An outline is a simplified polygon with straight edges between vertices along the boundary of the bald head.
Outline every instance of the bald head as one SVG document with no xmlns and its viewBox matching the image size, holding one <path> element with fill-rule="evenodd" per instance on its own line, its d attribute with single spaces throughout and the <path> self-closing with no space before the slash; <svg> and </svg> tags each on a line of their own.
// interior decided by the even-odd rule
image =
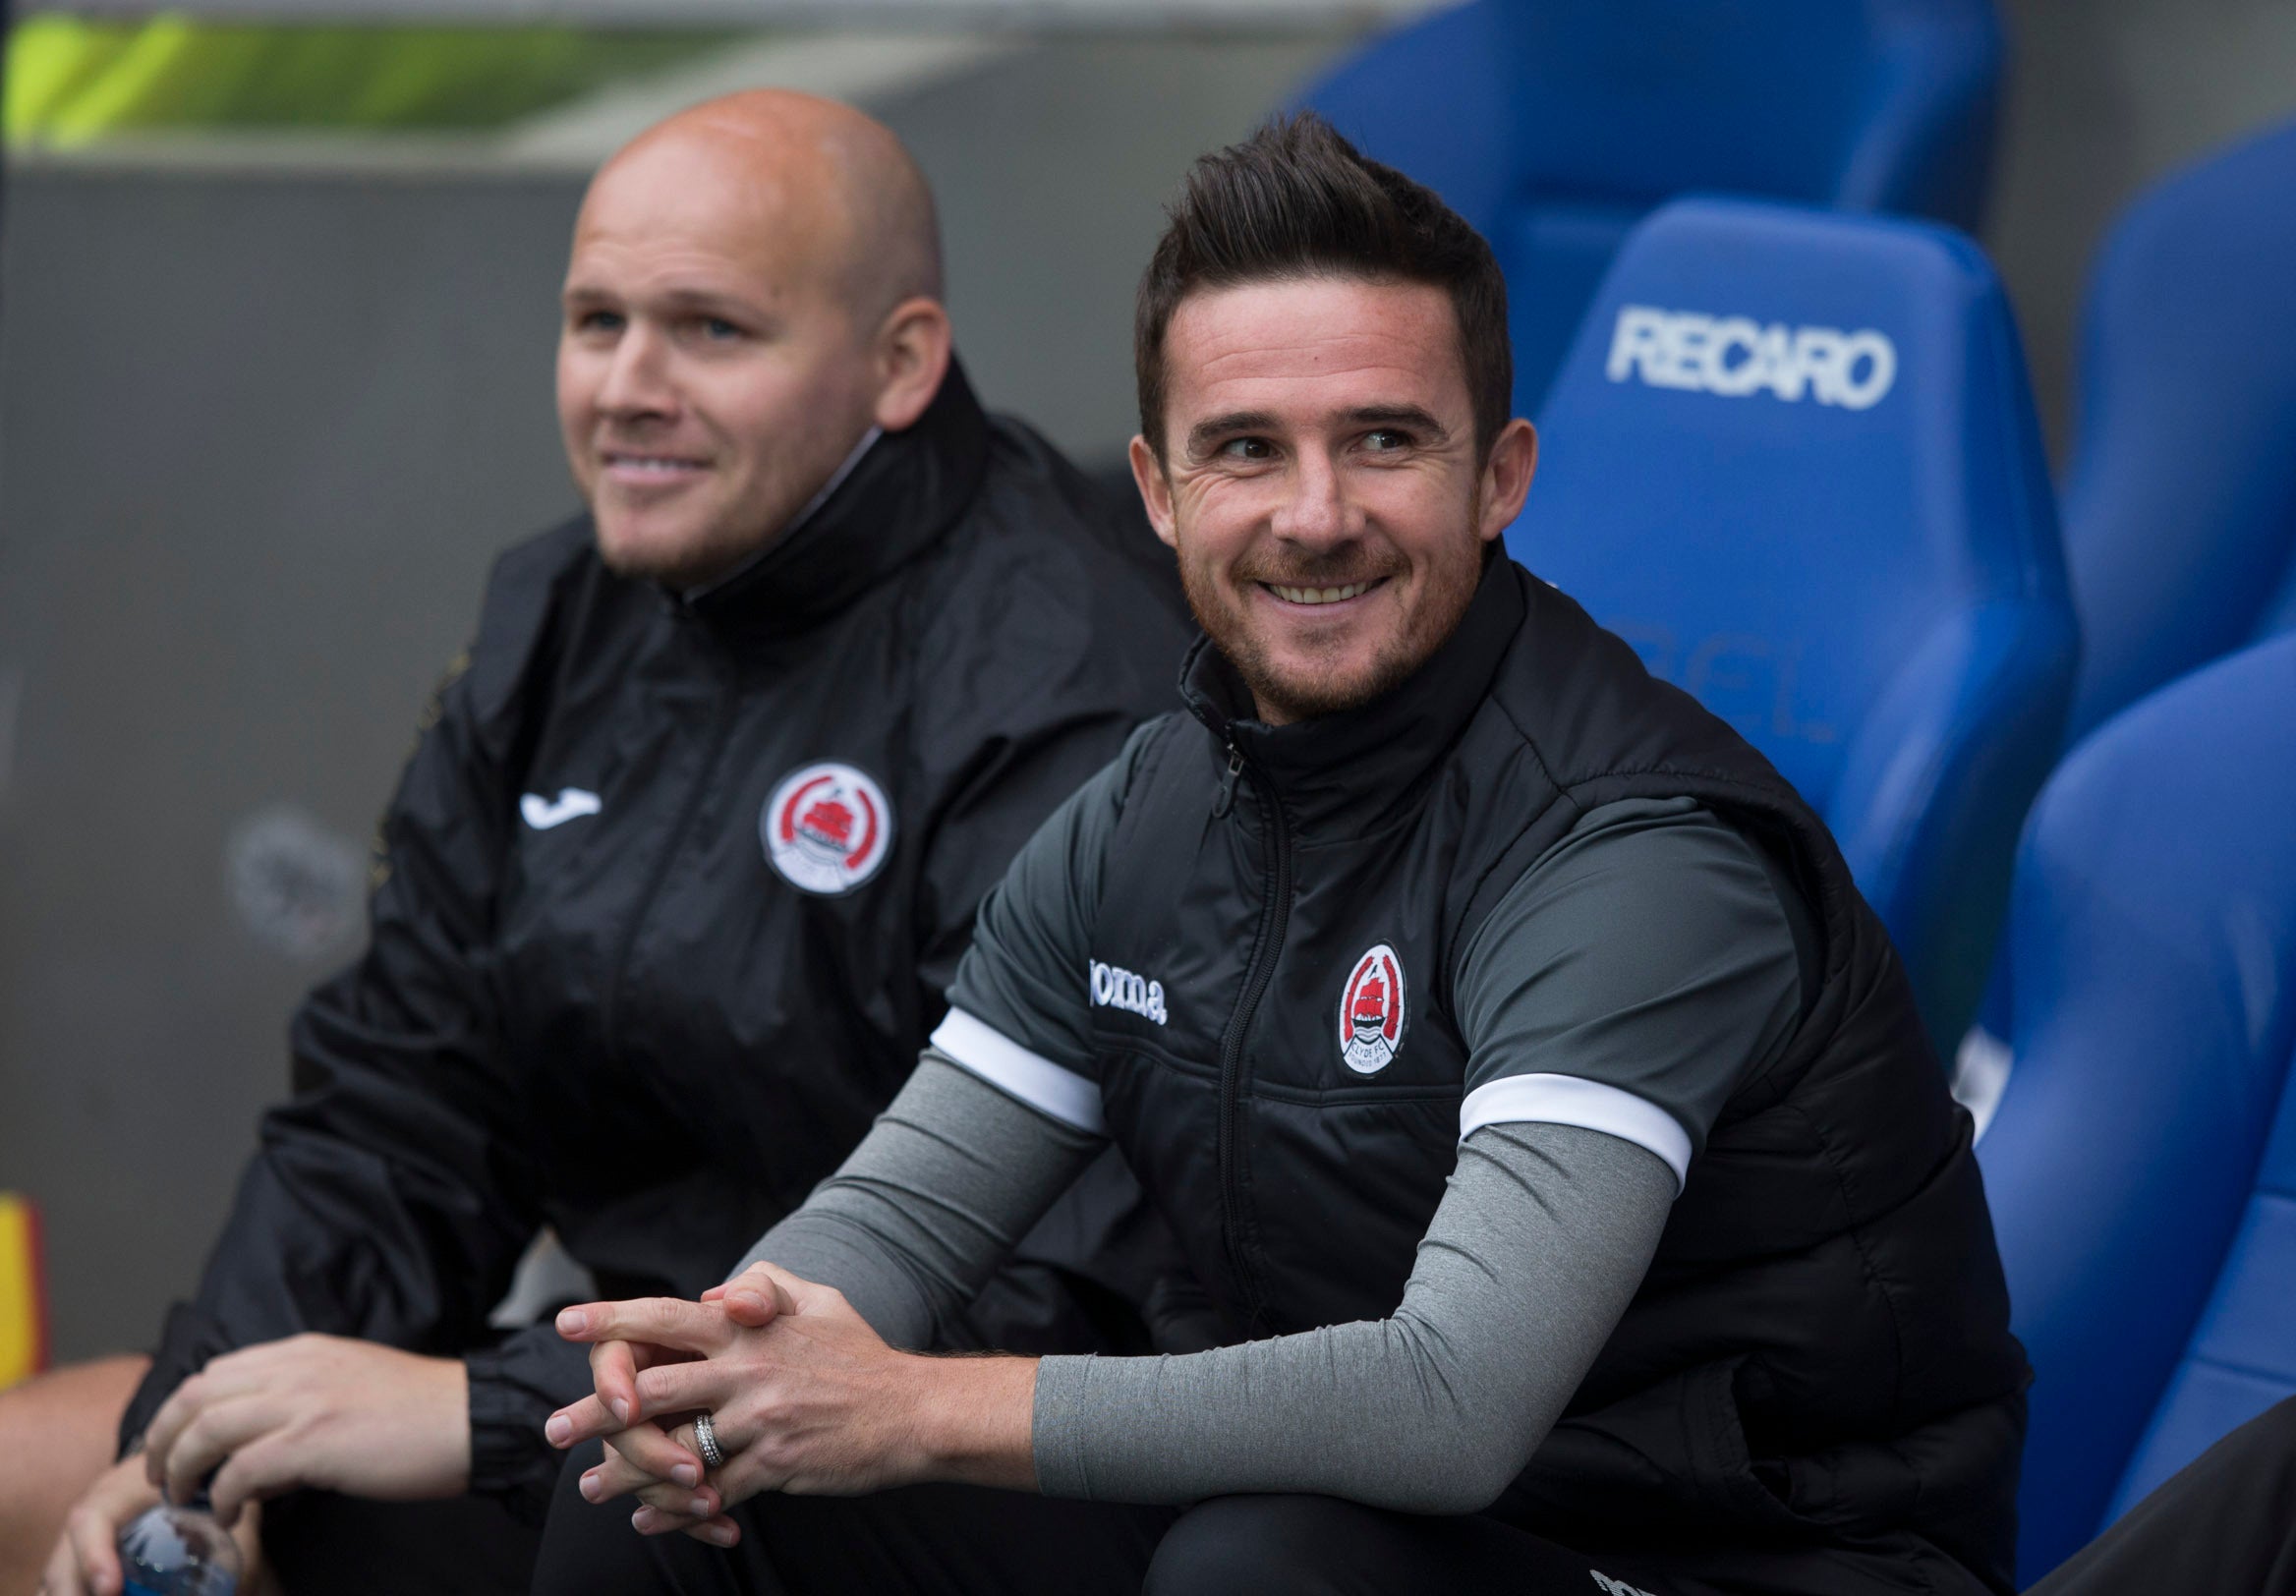
<svg viewBox="0 0 2296 1596">
<path fill-rule="evenodd" d="M 706 102 L 654 127 L 605 163 L 580 208 L 564 289 L 557 385 L 560 420 L 576 481 L 592 507 L 601 552 L 615 569 L 684 586 L 710 581 L 778 537 L 873 427 L 893 433 L 914 426 L 939 391 L 951 355 L 933 201 L 920 172 L 890 130 L 845 106 L 790 91 L 756 90 Z"/>
<path fill-rule="evenodd" d="M 585 202 L 584 215 L 625 186 L 689 181 L 704 169 L 724 184 L 731 201 L 728 219 L 760 231 L 785 229 L 779 254 L 796 245 L 836 281 L 857 320 L 868 324 L 910 297 L 943 298 L 942 263 L 936 211 L 930 190 L 910 154 L 889 128 L 847 105 L 792 90 L 756 88 L 702 102 L 648 129 L 600 168 Z"/>
</svg>

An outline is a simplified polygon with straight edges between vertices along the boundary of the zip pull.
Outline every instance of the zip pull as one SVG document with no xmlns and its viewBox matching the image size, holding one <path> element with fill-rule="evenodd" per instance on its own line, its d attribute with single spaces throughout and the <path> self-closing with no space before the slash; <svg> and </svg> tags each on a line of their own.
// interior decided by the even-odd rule
<svg viewBox="0 0 2296 1596">
<path fill-rule="evenodd" d="M 1237 781 L 1243 767 L 1243 755 L 1232 742 L 1229 746 L 1230 758 L 1212 813 L 1215 819 L 1225 818 L 1232 810 Z"/>
</svg>

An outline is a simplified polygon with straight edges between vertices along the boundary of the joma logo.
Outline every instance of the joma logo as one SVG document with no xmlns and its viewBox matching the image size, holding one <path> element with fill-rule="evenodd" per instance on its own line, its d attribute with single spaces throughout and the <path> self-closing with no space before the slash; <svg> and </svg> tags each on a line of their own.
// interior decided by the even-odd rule
<svg viewBox="0 0 2296 1596">
<path fill-rule="evenodd" d="M 1096 1006 L 1114 1006 L 1139 1015 L 1161 1026 L 1167 1023 L 1165 993 L 1161 983 L 1100 961 L 1092 961 L 1089 966 L 1090 1001 Z"/>
</svg>

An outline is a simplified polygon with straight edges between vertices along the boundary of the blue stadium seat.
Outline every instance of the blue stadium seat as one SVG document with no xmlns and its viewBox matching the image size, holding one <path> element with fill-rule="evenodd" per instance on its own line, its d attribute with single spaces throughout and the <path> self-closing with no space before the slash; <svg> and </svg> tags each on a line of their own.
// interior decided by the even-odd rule
<svg viewBox="0 0 2296 1596">
<path fill-rule="evenodd" d="M 2086 305 L 2076 439 L 2062 504 L 2068 571 L 2088 644 L 2070 727 L 2077 737 L 2146 692 L 2234 649 L 2296 624 L 2296 121 L 2191 167 L 2151 190 L 2128 208 L 2097 256 Z"/>
<path fill-rule="evenodd" d="M 2296 1392 L 2296 1090 L 2285 1089 L 2257 1181 L 2214 1289 L 2107 1513 L 2114 1518 L 2197 1457 L 2224 1434 Z M 2284 658 L 2278 690 L 2284 697 L 2296 691 L 2296 668 Z M 2282 971 L 2296 969 L 2296 952 L 2282 943 Z M 2296 801 L 2296 786 L 2281 784 L 2282 799 Z"/>
<path fill-rule="evenodd" d="M 2060 504 L 2068 576 L 2083 630 L 2083 661 L 2067 731 L 2068 745 L 2148 691 L 2249 643 L 2296 629 L 2296 121 L 2215 155 L 2157 185 L 2130 205 L 2097 255 L 2085 309 L 2076 439 Z M 1959 1045 L 1955 1089 L 1983 1120 L 2009 1066 L 2009 973 L 1997 966 L 1975 1028 Z"/>
<path fill-rule="evenodd" d="M 1349 58 L 1301 95 L 1368 152 L 1430 184 L 1492 242 L 1509 278 L 1520 415 L 1534 416 L 1612 254 L 1635 222 L 1659 201 L 1690 191 L 1730 191 L 1848 209 L 1923 214 L 1974 229 L 1985 187 L 2005 42 L 1991 0 L 1474 0 L 1400 28 Z"/>
<path fill-rule="evenodd" d="M 2035 1580 L 2224 1431 L 2296 1389 L 2296 1100 L 2287 1095 L 2296 1023 L 2296 636 L 2236 654 L 2139 702 L 2073 750 L 2038 800 L 2019 856 L 2010 926 L 2015 1065 L 1980 1153 L 2011 1289 L 2015 1325 L 2037 1369 L 2021 1504 L 2020 1580 Z"/>
<path fill-rule="evenodd" d="M 1636 645 L 1655 672 L 1685 686 L 1747 734 L 1829 822 L 1859 882 L 1905 954 L 1934 1037 L 1958 1038 L 1976 1006 L 2000 916 L 2019 826 L 2055 754 L 2078 653 L 2046 472 L 2015 329 L 1998 282 L 1974 244 L 1938 226 L 1738 200 L 1687 200 L 1662 207 L 1623 247 L 1546 407 L 1539 473 L 1509 550 Z"/>
</svg>

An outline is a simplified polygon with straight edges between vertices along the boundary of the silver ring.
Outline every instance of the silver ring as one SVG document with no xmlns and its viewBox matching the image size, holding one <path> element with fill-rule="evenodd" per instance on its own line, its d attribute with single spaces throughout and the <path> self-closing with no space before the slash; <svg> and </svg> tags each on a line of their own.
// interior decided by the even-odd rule
<svg viewBox="0 0 2296 1596">
<path fill-rule="evenodd" d="M 697 1451 L 708 1467 L 714 1470 L 723 1467 L 726 1458 L 717 1439 L 711 1414 L 705 1411 L 698 1414 L 693 1423 Z"/>
</svg>

